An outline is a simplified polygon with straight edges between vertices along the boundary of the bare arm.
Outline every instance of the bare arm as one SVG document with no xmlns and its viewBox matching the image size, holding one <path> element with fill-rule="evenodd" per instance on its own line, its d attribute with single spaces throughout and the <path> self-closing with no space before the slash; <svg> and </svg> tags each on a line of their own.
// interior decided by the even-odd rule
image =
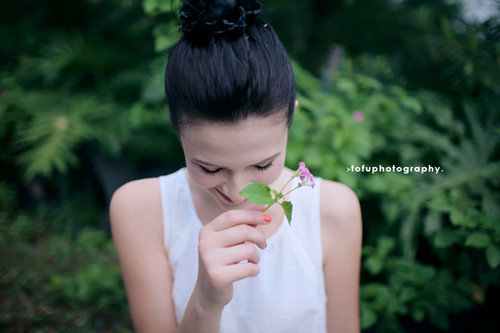
<svg viewBox="0 0 500 333">
<path fill-rule="evenodd" d="M 153 179 L 145 179 L 127 183 L 118 189 L 113 195 L 110 205 L 110 214 L 112 233 L 126 291 L 135 332 L 177 332 L 178 328 L 175 316 L 171 290 L 172 290 L 172 275 L 166 253 L 162 243 L 162 216 L 161 207 L 158 202 L 159 198 L 159 184 Z"/>
<path fill-rule="evenodd" d="M 199 296 L 197 287 L 196 286 L 189 301 L 183 318 L 179 328 L 179 333 L 203 332 L 204 333 L 218 333 L 220 329 L 221 319 L 223 308 L 211 306 L 203 303 L 202 299 Z"/>
<path fill-rule="evenodd" d="M 322 236 L 326 238 L 328 257 L 324 267 L 324 271 L 327 299 L 327 329 L 329 333 L 344 332 L 355 333 L 360 331 L 359 302 L 360 265 L 362 241 L 362 222 L 360 206 L 357 196 L 351 189 L 342 184 L 334 183 L 335 185 L 325 187 L 324 198 L 329 198 L 325 203 L 327 221 L 324 222 L 327 227 L 327 233 Z"/>
</svg>

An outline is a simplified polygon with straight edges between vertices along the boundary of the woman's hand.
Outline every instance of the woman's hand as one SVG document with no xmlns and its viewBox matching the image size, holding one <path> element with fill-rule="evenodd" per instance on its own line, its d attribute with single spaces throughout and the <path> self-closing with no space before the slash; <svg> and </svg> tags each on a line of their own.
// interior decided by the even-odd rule
<svg viewBox="0 0 500 333">
<path fill-rule="evenodd" d="M 260 254 L 255 245 L 263 249 L 267 246 L 266 238 L 263 232 L 255 228 L 259 225 L 271 223 L 264 220 L 265 213 L 259 212 L 266 207 L 262 205 L 254 205 L 251 210 L 230 210 L 220 215 L 200 229 L 199 236 L 199 243 L 198 247 L 199 263 L 198 277 L 195 291 L 205 306 L 222 308 L 231 301 L 233 294 L 233 282 L 247 277 L 256 276 L 259 272 L 258 263 L 260 259 Z M 244 260 L 249 262 L 239 263 Z"/>
</svg>

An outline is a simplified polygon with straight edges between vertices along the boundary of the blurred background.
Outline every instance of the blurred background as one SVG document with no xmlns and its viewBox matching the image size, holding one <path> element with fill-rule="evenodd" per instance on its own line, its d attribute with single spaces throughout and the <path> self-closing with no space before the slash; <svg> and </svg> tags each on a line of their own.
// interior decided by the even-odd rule
<svg viewBox="0 0 500 333">
<path fill-rule="evenodd" d="M 261 18 L 273 25 L 292 59 L 298 87 L 299 104 L 289 138 L 286 166 L 296 170 L 299 161 L 305 161 L 313 174 L 349 185 L 361 200 L 364 228 L 360 296 L 361 325 L 364 332 L 499 332 L 500 284 L 499 152 L 500 130 L 500 18 L 498 1 L 463 0 L 261 0 L 264 10 Z M 184 155 L 170 125 L 163 89 L 163 75 L 169 50 L 181 35 L 176 24 L 180 0 L 4 0 L 0 4 L 0 330 L 6 332 L 51 331 L 133 332 L 126 296 L 110 232 L 108 206 L 112 193 L 127 181 L 171 173 L 184 165 Z M 439 166 L 443 173 L 347 173 L 346 167 L 364 166 Z"/>
</svg>

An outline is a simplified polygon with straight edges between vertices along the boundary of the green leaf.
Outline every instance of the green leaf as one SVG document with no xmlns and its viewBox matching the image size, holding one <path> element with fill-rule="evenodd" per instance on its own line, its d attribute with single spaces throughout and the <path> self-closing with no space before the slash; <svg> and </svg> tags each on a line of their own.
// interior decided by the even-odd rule
<svg viewBox="0 0 500 333">
<path fill-rule="evenodd" d="M 368 257 L 365 263 L 365 265 L 367 269 L 372 275 L 376 275 L 382 270 L 383 266 L 383 264 L 380 258 L 376 257 Z"/>
<path fill-rule="evenodd" d="M 271 194 L 271 190 L 267 184 L 261 183 L 253 183 L 246 186 L 239 194 L 245 197 L 250 201 L 256 204 L 263 205 L 267 204 L 271 204 L 275 202 L 272 198 Z"/>
<path fill-rule="evenodd" d="M 489 265 L 492 269 L 495 269 L 500 263 L 500 250 L 495 245 L 491 244 L 487 247 L 486 252 L 486 258 Z"/>
<path fill-rule="evenodd" d="M 271 190 L 271 191 L 274 195 L 274 197 L 276 200 L 280 198 L 279 197 L 280 193 L 279 193 L 275 190 Z"/>
<path fill-rule="evenodd" d="M 171 1 L 161 0 L 143 0 L 143 8 L 146 13 L 152 17 L 156 16 L 162 13 L 172 13 L 176 12 L 179 8 L 180 4 L 178 0 Z"/>
<path fill-rule="evenodd" d="M 449 201 L 446 196 L 442 193 L 439 193 L 431 199 L 429 200 L 428 207 L 435 211 L 442 213 L 446 213 L 452 211 L 454 208 L 450 205 Z"/>
<path fill-rule="evenodd" d="M 458 235 L 455 231 L 451 230 L 442 230 L 437 233 L 433 241 L 435 247 L 438 248 L 446 248 L 450 246 L 459 240 L 459 236 Z"/>
<path fill-rule="evenodd" d="M 391 237 L 387 236 L 381 236 L 378 240 L 378 248 L 381 255 L 385 257 L 394 247 L 395 245 L 395 239 Z"/>
<path fill-rule="evenodd" d="M 500 176 L 500 162 L 491 162 L 486 165 L 486 166 L 482 168 L 480 172 L 481 176 L 488 178 L 491 178 Z"/>
<path fill-rule="evenodd" d="M 490 240 L 488 235 L 480 232 L 473 232 L 467 239 L 465 245 L 468 246 L 479 248 L 483 248 L 489 245 L 490 244 Z"/>
<path fill-rule="evenodd" d="M 411 315 L 415 322 L 420 322 L 424 319 L 425 315 L 425 314 L 422 310 L 418 309 L 414 309 L 413 311 L 412 309 Z"/>
<path fill-rule="evenodd" d="M 155 40 L 155 52 L 161 52 L 170 48 L 178 41 L 181 36 L 177 28 L 174 24 L 160 24 L 154 28 L 153 33 Z"/>
<path fill-rule="evenodd" d="M 291 220 L 293 205 L 291 202 L 287 201 L 282 201 L 284 202 L 280 203 L 286 215 L 289 225 L 291 224 Z"/>
<path fill-rule="evenodd" d="M 361 323 L 361 327 L 362 329 L 366 329 L 370 327 L 375 324 L 377 320 L 377 316 L 376 313 L 367 306 L 362 304 L 361 308 L 360 319 Z"/>
<path fill-rule="evenodd" d="M 456 209 L 453 209 L 450 214 L 450 219 L 451 223 L 455 226 L 462 226 L 466 225 L 469 219 L 465 214 L 460 211 Z"/>
</svg>

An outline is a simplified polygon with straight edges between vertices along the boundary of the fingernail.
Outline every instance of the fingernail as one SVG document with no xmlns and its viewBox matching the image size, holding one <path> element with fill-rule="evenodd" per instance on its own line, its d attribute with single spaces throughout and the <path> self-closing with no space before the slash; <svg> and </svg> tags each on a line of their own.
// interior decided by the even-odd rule
<svg viewBox="0 0 500 333">
<path fill-rule="evenodd" d="M 264 214 L 263 217 L 264 217 L 264 221 L 267 222 L 271 222 L 272 218 L 271 216 L 267 215 Z"/>
</svg>

